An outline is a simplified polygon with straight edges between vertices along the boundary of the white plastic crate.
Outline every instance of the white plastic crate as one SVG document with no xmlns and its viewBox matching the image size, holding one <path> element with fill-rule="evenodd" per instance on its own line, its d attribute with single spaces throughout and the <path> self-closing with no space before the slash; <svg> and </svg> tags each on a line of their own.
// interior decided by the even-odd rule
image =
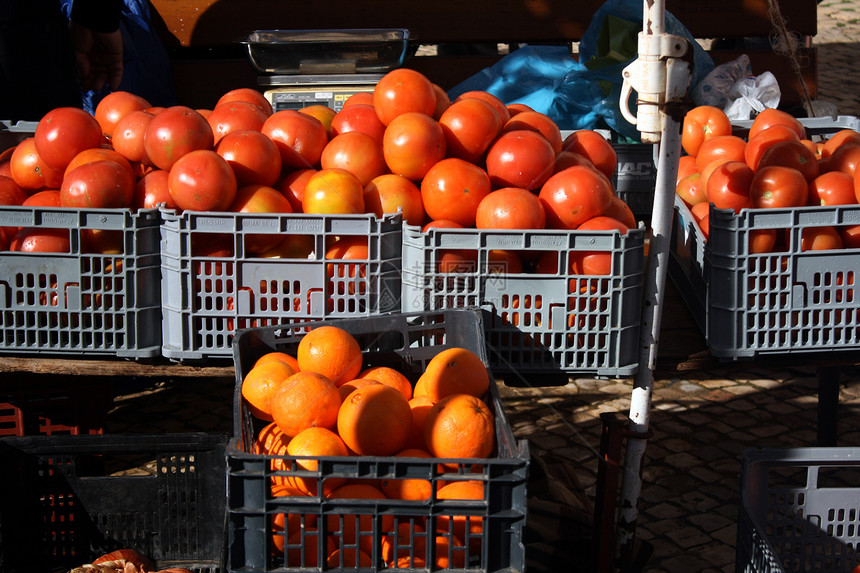
<svg viewBox="0 0 860 573">
<path fill-rule="evenodd" d="M 375 315 L 400 309 L 401 218 L 399 214 L 378 218 L 371 214 L 345 215 L 253 214 L 210 212 L 175 212 L 162 209 L 161 278 L 163 322 L 163 356 L 174 360 L 185 361 L 231 356 L 233 335 L 239 330 L 282 323 L 286 321 Z M 245 242 L 248 235 L 301 235 L 312 238 L 313 258 L 261 258 L 246 253 Z M 368 254 L 364 259 L 325 259 L 326 248 L 336 239 L 345 236 L 361 237 L 367 242 Z M 229 246 L 226 256 L 206 256 L 195 253 L 195 246 L 226 239 Z"/>
<path fill-rule="evenodd" d="M 840 447 L 825 448 L 747 449 L 743 451 L 735 571 L 739 573 L 851 573 L 860 562 L 860 448 Z"/>
<path fill-rule="evenodd" d="M 644 261 L 644 228 L 632 229 L 625 235 L 612 231 L 433 229 L 423 232 L 419 227 L 403 225 L 402 310 L 408 312 L 436 310 L 472 306 L 484 309 L 484 324 L 491 365 L 496 371 L 585 373 L 611 377 L 632 375 L 638 367 L 638 346 Z M 557 261 L 554 272 L 493 273 L 488 269 L 488 253 L 493 250 L 512 250 L 534 259 L 546 253 Z M 610 275 L 577 275 L 569 271 L 570 254 L 575 251 L 599 251 L 611 254 L 612 265 Z M 451 249 L 477 252 L 477 265 L 470 265 L 449 273 L 440 271 L 439 264 L 442 256 Z"/>
<path fill-rule="evenodd" d="M 159 239 L 160 212 L 152 209 L 133 212 L 128 209 L 79 209 L 13 206 L 2 206 L 0 210 L 0 226 L 69 230 L 70 253 L 43 253 L 3 251 L 0 255 L 0 315 L 1 319 L 0 353 L 99 355 L 113 355 L 126 358 L 148 358 L 161 354 L 161 319 Z M 84 233 L 91 230 L 121 233 L 122 252 L 115 254 L 89 253 L 85 247 Z"/>
</svg>

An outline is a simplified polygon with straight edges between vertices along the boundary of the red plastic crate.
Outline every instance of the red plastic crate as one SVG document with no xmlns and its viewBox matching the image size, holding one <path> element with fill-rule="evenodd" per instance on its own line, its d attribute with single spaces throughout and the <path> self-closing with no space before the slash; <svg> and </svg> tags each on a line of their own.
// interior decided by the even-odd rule
<svg viewBox="0 0 860 573">
<path fill-rule="evenodd" d="M 45 383 L 40 379 L 26 377 L 0 383 L 0 436 L 14 436 L 103 434 L 107 413 L 112 400 L 112 384 L 108 381 L 88 381 L 84 383 L 77 381 Z"/>
</svg>

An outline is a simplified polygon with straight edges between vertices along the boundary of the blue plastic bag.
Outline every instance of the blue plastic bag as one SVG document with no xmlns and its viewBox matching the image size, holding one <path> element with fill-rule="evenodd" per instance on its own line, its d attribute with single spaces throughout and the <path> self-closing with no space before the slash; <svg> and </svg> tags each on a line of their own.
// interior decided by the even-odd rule
<svg viewBox="0 0 860 573">
<path fill-rule="evenodd" d="M 625 60 L 611 48 L 606 36 L 607 17 L 630 21 L 638 26 L 615 26 L 614 28 L 632 34 L 632 45 L 636 46 L 634 29 L 641 30 L 643 6 L 641 0 L 608 0 L 595 13 L 579 45 L 579 60 L 573 58 L 567 46 L 528 46 L 515 50 L 492 66 L 469 78 L 448 92 L 452 100 L 466 91 L 477 90 L 488 91 L 506 103 L 522 103 L 552 118 L 562 130 L 603 128 L 608 127 L 621 137 L 633 141 L 641 141 L 639 131 L 622 117 L 620 109 L 620 97 L 623 69 L 637 57 L 635 53 Z M 694 72 L 691 87 L 706 76 L 714 67 L 713 61 L 678 20 L 667 12 L 665 32 L 688 38 L 694 51 Z M 625 41 L 612 42 L 612 45 L 631 46 L 630 37 Z M 629 103 L 636 103 L 634 92 Z"/>
</svg>

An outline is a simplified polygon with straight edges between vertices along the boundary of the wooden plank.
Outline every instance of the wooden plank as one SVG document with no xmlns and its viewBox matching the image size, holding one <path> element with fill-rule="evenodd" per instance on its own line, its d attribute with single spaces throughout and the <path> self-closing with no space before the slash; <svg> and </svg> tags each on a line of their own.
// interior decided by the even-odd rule
<svg viewBox="0 0 860 573">
<path fill-rule="evenodd" d="M 217 365 L 198 366 L 168 363 L 144 363 L 113 359 L 75 359 L 57 358 L 11 357 L 0 357 L 0 374 L 25 372 L 37 374 L 100 376 L 169 377 L 235 378 L 234 365 L 223 362 Z"/>
<path fill-rule="evenodd" d="M 350 0 L 322 2 L 314 0 L 152 0 L 154 25 L 168 47 L 230 45 L 257 29 L 285 29 L 408 28 L 416 33 L 422 43 L 467 42 L 521 42 L 578 41 L 589 25 L 594 14 L 603 4 L 601 0 L 456 0 L 399 2 L 395 4 L 389 0 Z M 768 0 L 669 0 L 667 7 L 697 38 L 767 36 L 772 29 L 767 10 Z M 791 30 L 803 35 L 813 35 L 817 32 L 816 4 L 815 0 L 780 0 L 781 11 Z"/>
</svg>

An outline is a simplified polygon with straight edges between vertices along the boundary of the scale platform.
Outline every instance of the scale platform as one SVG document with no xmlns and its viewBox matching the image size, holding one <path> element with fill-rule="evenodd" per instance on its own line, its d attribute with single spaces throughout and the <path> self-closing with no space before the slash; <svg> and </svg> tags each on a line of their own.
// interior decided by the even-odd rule
<svg viewBox="0 0 860 573">
<path fill-rule="evenodd" d="M 339 112 L 347 98 L 356 93 L 363 92 L 371 92 L 383 74 L 321 74 L 319 75 L 282 75 L 262 76 L 257 81 L 275 111 L 287 109 L 297 110 L 310 105 L 325 105 Z"/>
</svg>

